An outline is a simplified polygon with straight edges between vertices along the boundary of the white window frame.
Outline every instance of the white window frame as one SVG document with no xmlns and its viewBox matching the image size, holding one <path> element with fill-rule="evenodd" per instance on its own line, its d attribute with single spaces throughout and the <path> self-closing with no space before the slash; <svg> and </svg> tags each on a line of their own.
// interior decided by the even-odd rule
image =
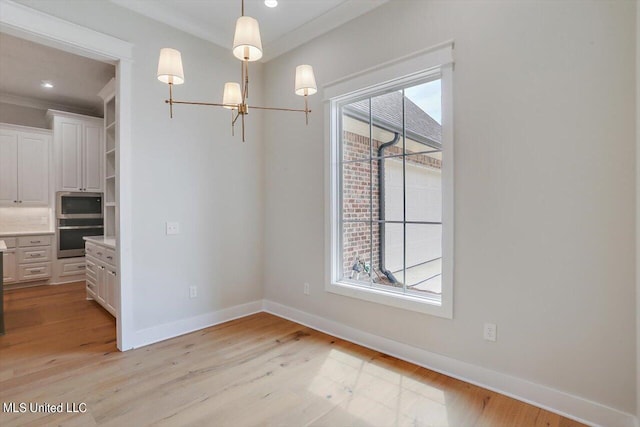
<svg viewBox="0 0 640 427">
<path fill-rule="evenodd" d="M 325 290 L 331 293 L 450 319 L 453 317 L 454 249 L 454 181 L 453 96 L 453 42 L 448 42 L 369 69 L 328 84 L 324 88 L 325 114 L 325 168 L 327 172 L 325 183 L 325 201 L 327 208 L 325 218 L 325 273 Z M 440 76 L 442 91 L 442 206 L 442 293 L 440 299 L 420 297 L 352 283 L 340 277 L 340 266 L 342 262 L 341 243 L 340 202 L 340 105 L 350 98 L 364 97 L 397 86 L 409 86 L 413 83 L 423 82 L 433 76 Z"/>
</svg>

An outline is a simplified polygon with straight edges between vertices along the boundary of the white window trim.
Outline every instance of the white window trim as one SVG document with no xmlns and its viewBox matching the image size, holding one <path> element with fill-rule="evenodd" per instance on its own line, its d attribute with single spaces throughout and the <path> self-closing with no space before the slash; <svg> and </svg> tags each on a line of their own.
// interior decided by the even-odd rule
<svg viewBox="0 0 640 427">
<path fill-rule="evenodd" d="M 368 69 L 324 86 L 325 114 L 325 170 L 329 172 L 325 176 L 325 203 L 328 208 L 325 213 L 325 291 L 340 295 L 450 319 L 453 317 L 454 249 L 454 170 L 452 76 L 453 70 L 453 41 Z M 442 93 L 448 95 L 442 97 L 442 149 L 443 153 L 442 176 L 443 195 L 442 218 L 443 225 L 442 248 L 443 259 L 442 272 L 442 292 L 440 301 L 350 284 L 339 277 L 339 266 L 341 262 L 341 255 L 339 251 L 340 234 L 339 187 L 339 144 L 334 144 L 339 138 L 339 105 L 344 99 L 379 91 L 386 86 L 396 86 L 404 83 L 426 78 L 435 72 L 440 73 Z"/>
</svg>

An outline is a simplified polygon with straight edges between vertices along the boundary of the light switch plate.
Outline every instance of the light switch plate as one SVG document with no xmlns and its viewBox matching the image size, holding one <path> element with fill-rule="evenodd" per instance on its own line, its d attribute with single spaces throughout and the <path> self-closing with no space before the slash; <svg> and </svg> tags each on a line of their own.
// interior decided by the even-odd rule
<svg viewBox="0 0 640 427">
<path fill-rule="evenodd" d="M 177 222 L 166 222 L 166 235 L 175 235 L 179 234 L 180 230 L 179 223 Z"/>
</svg>

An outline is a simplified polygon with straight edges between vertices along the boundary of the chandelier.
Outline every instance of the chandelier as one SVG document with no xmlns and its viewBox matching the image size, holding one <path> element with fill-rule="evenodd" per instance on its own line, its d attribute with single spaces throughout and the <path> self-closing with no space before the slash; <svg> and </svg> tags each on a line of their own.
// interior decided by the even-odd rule
<svg viewBox="0 0 640 427">
<path fill-rule="evenodd" d="M 241 83 L 233 82 L 225 82 L 222 103 L 182 101 L 173 99 L 173 85 L 179 85 L 184 83 L 184 75 L 180 51 L 170 48 L 162 48 L 160 52 L 157 75 L 158 80 L 169 85 L 169 99 L 165 100 L 169 107 L 170 117 L 173 118 L 173 108 L 174 104 L 196 105 L 222 107 L 231 110 L 231 125 L 233 136 L 236 123 L 240 117 L 242 131 L 242 140 L 245 141 L 245 116 L 249 114 L 249 109 L 300 112 L 305 113 L 306 124 L 308 124 L 308 116 L 311 111 L 308 107 L 308 96 L 317 93 L 317 88 L 313 68 L 309 65 L 300 65 L 296 67 L 294 91 L 296 95 L 304 96 L 304 109 L 281 108 L 275 107 L 253 106 L 248 105 L 247 101 L 249 97 L 249 62 L 257 61 L 263 56 L 258 20 L 244 15 L 244 0 L 241 0 L 241 14 L 236 23 L 232 52 L 235 57 L 242 61 L 241 68 Z"/>
</svg>

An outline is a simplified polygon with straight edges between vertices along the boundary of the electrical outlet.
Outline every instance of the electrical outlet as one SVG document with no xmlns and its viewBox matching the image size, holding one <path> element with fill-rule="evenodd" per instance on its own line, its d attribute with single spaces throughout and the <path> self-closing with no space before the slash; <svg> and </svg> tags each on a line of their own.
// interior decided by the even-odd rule
<svg viewBox="0 0 640 427">
<path fill-rule="evenodd" d="M 497 341 L 497 325 L 495 324 L 489 323 L 485 323 L 484 326 L 484 338 L 485 340 L 494 342 Z"/>
<path fill-rule="evenodd" d="M 177 222 L 166 222 L 166 235 L 175 235 L 179 234 L 180 230 L 179 223 Z"/>
<path fill-rule="evenodd" d="M 310 287 L 309 283 L 304 283 L 303 291 L 305 295 L 310 295 Z"/>
<path fill-rule="evenodd" d="M 196 298 L 197 296 L 197 287 L 195 286 L 190 286 L 189 289 L 189 294 L 190 298 Z"/>
</svg>

